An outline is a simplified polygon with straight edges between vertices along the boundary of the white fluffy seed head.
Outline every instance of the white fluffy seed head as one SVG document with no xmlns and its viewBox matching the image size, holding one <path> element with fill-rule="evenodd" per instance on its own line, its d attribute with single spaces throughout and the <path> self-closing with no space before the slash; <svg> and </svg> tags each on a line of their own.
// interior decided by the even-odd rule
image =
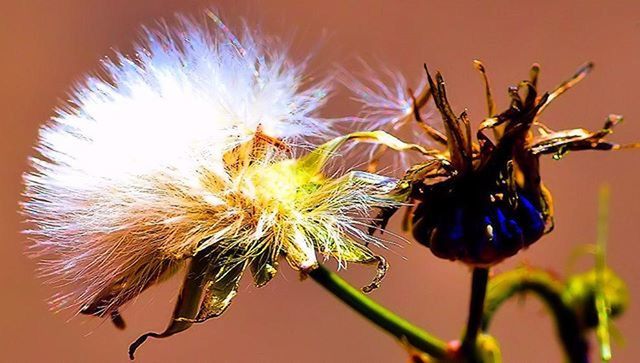
<svg viewBox="0 0 640 363">
<path fill-rule="evenodd" d="M 235 178 L 229 175 L 223 156 L 254 137 L 256 132 L 297 145 L 308 143 L 308 138 L 330 133 L 330 124 L 315 114 L 326 98 L 327 90 L 324 85 L 310 85 L 303 74 L 304 64 L 294 64 L 287 57 L 282 47 L 266 41 L 247 28 L 238 39 L 219 22 L 217 30 L 182 18 L 174 30 L 148 30 L 133 59 L 118 53 L 115 61 L 105 61 L 108 81 L 92 76 L 74 91 L 71 102 L 58 110 L 57 115 L 41 130 L 37 150 L 41 155 L 31 159 L 33 171 L 26 174 L 24 211 L 35 227 L 27 232 L 35 241 L 35 251 L 44 256 L 43 271 L 54 280 L 71 287 L 58 303 L 63 306 L 89 303 L 107 292 L 120 294 L 112 303 L 113 309 L 171 271 L 192 253 L 201 239 L 232 233 L 216 224 L 216 211 L 233 212 L 223 208 Z"/>
<path fill-rule="evenodd" d="M 26 174 L 24 211 L 35 227 L 27 232 L 35 240 L 34 251 L 41 256 L 42 272 L 63 289 L 54 302 L 57 307 L 82 306 L 82 312 L 102 316 L 116 313 L 123 304 L 179 269 L 186 260 L 202 251 L 221 264 L 251 265 L 256 283 L 262 285 L 274 276 L 278 257 L 284 255 L 293 268 L 307 270 L 317 265 L 316 253 L 336 259 L 341 267 L 349 262 L 374 263 L 382 261 L 360 241 L 379 245 L 380 241 L 361 230 L 368 224 L 371 208 L 396 206 L 386 196 L 396 180 L 357 171 L 329 178 L 322 168 L 335 149 L 350 137 L 336 138 L 295 160 L 292 146 L 309 144 L 309 138 L 331 134 L 330 125 L 314 114 L 324 102 L 327 90 L 321 85 L 306 85 L 301 65 L 293 65 L 276 45 L 264 43 L 248 29 L 238 40 L 212 15 L 220 30 L 216 32 L 183 19 L 178 30 L 149 31 L 134 60 L 118 54 L 117 62 L 105 62 L 109 82 L 93 77 L 76 89 L 73 100 L 42 128 L 37 149 L 41 155 L 32 159 L 33 171 Z"/>
</svg>

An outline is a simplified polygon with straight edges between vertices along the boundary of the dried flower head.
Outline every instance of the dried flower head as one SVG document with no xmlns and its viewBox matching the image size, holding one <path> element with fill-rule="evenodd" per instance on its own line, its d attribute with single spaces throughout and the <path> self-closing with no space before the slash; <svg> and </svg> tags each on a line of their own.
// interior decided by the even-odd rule
<svg viewBox="0 0 640 363">
<path fill-rule="evenodd" d="M 214 14 L 209 14 L 220 28 L 216 33 L 183 18 L 178 29 L 159 32 L 147 30 L 145 44 L 138 48 L 135 60 L 119 55 L 117 61 L 105 63 L 111 82 L 93 77 L 75 91 L 72 103 L 58 112 L 49 125 L 43 127 L 37 149 L 42 155 L 31 159 L 35 171 L 26 174 L 24 211 L 35 228 L 26 232 L 35 240 L 34 252 L 42 257 L 43 273 L 65 290 L 55 300 L 56 307 L 79 307 L 82 314 L 111 317 L 117 327 L 125 327 L 118 309 L 150 286 L 164 280 L 186 265 L 188 271 L 169 327 L 162 334 L 148 333 L 131 346 L 130 354 L 149 336 L 164 337 L 177 333 L 196 323 L 221 314 L 235 295 L 242 273 L 248 266 L 257 286 L 263 286 L 276 275 L 279 257 L 283 255 L 292 267 L 304 272 L 317 266 L 316 253 L 336 258 L 342 266 L 348 262 L 374 263 L 380 266 L 377 278 L 367 289 L 376 288 L 387 264 L 360 242 L 380 244 L 357 227 L 366 225 L 370 207 L 391 207 L 395 202 L 382 198 L 396 181 L 359 171 L 328 177 L 322 168 L 337 148 L 349 139 L 390 143 L 392 148 L 421 148 L 403 144 L 385 133 L 361 133 L 339 137 L 296 159 L 296 145 L 308 144 L 306 137 L 327 135 L 330 124 L 314 115 L 325 99 L 326 89 L 321 86 L 306 86 L 301 66 L 292 64 L 278 46 L 271 47 L 247 29 L 240 40 L 233 36 Z"/>
<path fill-rule="evenodd" d="M 432 96 L 435 104 L 443 119 L 445 134 L 435 134 L 428 129 L 424 130 L 447 149 L 443 150 L 432 149 L 429 159 L 410 168 L 394 192 L 399 201 L 409 200 L 412 205 L 405 216 L 404 225 L 419 242 L 429 247 L 436 256 L 452 260 L 459 260 L 474 266 L 485 267 L 497 263 L 534 243 L 553 228 L 553 214 L 551 194 L 541 181 L 538 158 L 544 154 L 553 154 L 556 159 L 573 150 L 604 150 L 619 149 L 623 146 L 608 142 L 605 138 L 622 118 L 615 115 L 609 116 L 602 129 L 594 132 L 583 129 L 553 131 L 540 122 L 540 115 L 552 101 L 586 76 L 593 65 L 588 64 L 579 69 L 576 74 L 549 93 L 539 94 L 537 87 L 539 65 L 533 65 L 529 79 L 509 88 L 510 106 L 503 112 L 497 114 L 483 64 L 476 61 L 475 66 L 481 73 L 485 82 L 488 110 L 488 116 L 481 124 L 474 142 L 467 113 L 455 114 L 447 99 L 444 80 L 438 72 L 433 79 L 427 70 L 429 89 L 426 97 Z M 394 213 L 394 209 L 383 212 L 383 223 Z M 493 131 L 493 139 L 485 132 L 489 130 Z"/>
</svg>

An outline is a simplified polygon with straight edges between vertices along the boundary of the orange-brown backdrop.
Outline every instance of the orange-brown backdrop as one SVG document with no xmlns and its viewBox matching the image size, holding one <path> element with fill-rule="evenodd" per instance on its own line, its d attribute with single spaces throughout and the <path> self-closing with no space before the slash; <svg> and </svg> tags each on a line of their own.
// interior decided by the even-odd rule
<svg viewBox="0 0 640 363">
<path fill-rule="evenodd" d="M 84 75 L 98 68 L 98 58 L 113 55 L 113 49 L 128 50 L 139 33 L 139 26 L 179 12 L 195 15 L 204 7 L 215 6 L 233 24 L 239 16 L 246 16 L 251 23 L 259 23 L 266 33 L 294 39 L 294 54 L 300 57 L 322 40 L 311 69 L 319 75 L 337 63 L 353 64 L 356 57 L 382 62 L 412 78 L 420 77 L 423 62 L 444 72 L 455 107 L 468 107 L 476 120 L 485 113 L 481 82 L 470 64 L 475 57 L 484 60 L 503 106 L 506 86 L 526 77 L 529 65 L 534 61 L 542 63 L 542 86 L 551 87 L 588 59 L 596 62 L 595 74 L 553 106 L 546 116 L 551 127 L 599 127 L 609 112 L 625 114 L 627 121 L 613 137 L 621 143 L 640 139 L 640 112 L 637 99 L 640 62 L 640 3 L 633 1 L 448 2 L 424 1 L 284 1 L 186 1 L 182 0 L 112 1 L 83 0 L 37 1 L 3 0 L 0 6 L 0 238 L 0 362 L 107 362 L 126 361 L 126 346 L 143 331 L 163 329 L 173 306 L 178 280 L 150 290 L 123 313 L 130 326 L 124 333 L 96 319 L 81 317 L 69 321 L 70 313 L 52 314 L 44 301 L 53 291 L 34 275 L 35 262 L 24 257 L 25 239 L 19 232 L 22 226 L 17 210 L 23 172 L 39 126 L 66 97 L 67 90 Z M 226 315 L 167 340 L 148 342 L 138 353 L 141 362 L 215 361 L 221 362 L 397 362 L 407 359 L 400 345 L 343 306 L 311 281 L 299 282 L 295 273 L 285 272 L 266 288 L 260 290 L 246 284 Z M 617 362 L 636 362 L 640 353 L 640 306 L 636 302 L 640 289 L 639 237 L 640 193 L 639 152 L 599 153 L 587 152 L 572 154 L 560 162 L 544 160 L 544 178 L 555 193 L 557 207 L 557 231 L 494 270 L 500 271 L 524 262 L 563 272 L 574 247 L 595 240 L 596 193 L 600 183 L 609 182 L 613 188 L 609 261 L 629 283 L 633 300 L 628 313 L 615 324 L 626 339 L 626 345 L 614 347 Z M 391 270 L 382 287 L 373 297 L 445 339 L 456 339 L 464 323 L 470 274 L 464 266 L 435 259 L 426 249 L 414 242 L 390 254 Z M 528 299 L 522 304 L 511 302 L 499 313 L 492 332 L 500 339 L 506 362 L 561 362 L 561 352 L 548 317 L 535 299 Z M 344 275 L 356 284 L 363 284 L 373 271 L 356 265 Z M 352 104 L 338 98 L 326 112 L 338 117 L 354 110 Z"/>
</svg>

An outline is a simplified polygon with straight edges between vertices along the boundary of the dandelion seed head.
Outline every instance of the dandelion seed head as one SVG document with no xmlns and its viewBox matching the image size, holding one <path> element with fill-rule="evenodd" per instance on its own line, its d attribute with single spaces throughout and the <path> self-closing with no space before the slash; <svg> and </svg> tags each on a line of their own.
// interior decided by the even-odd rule
<svg viewBox="0 0 640 363">
<path fill-rule="evenodd" d="M 23 210 L 34 227 L 26 232 L 34 241 L 33 252 L 41 258 L 42 273 L 61 288 L 55 307 L 82 307 L 82 312 L 102 316 L 114 312 L 148 287 L 172 275 L 199 252 L 215 250 L 221 256 L 233 255 L 233 263 L 243 265 L 284 255 L 294 268 L 304 270 L 316 265 L 316 253 L 338 259 L 339 263 L 362 262 L 374 255 L 358 241 L 380 243 L 361 230 L 371 208 L 389 203 L 381 197 L 390 187 L 383 179 L 365 182 L 353 172 L 337 178 L 324 176 L 320 165 L 301 167 L 290 147 L 310 144 L 310 138 L 331 135 L 330 122 L 315 115 L 326 99 L 327 89 L 324 85 L 309 85 L 303 73 L 305 63 L 293 64 L 279 45 L 266 41 L 247 28 L 238 39 L 224 27 L 221 32 L 182 18 L 177 29 L 145 30 L 145 38 L 133 59 L 118 53 L 115 61 L 104 61 L 109 80 L 90 77 L 74 91 L 70 104 L 61 108 L 49 123 L 42 127 L 37 149 L 40 155 L 30 159 L 34 169 L 26 174 Z"/>
</svg>

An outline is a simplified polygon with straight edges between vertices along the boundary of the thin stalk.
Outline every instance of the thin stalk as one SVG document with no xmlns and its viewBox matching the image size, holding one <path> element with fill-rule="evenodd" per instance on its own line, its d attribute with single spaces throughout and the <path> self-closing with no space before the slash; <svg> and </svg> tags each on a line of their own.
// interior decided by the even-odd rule
<svg viewBox="0 0 640 363">
<path fill-rule="evenodd" d="M 476 341 L 482 323 L 484 310 L 484 305 L 487 288 L 489 271 L 488 268 L 479 268 L 477 267 L 473 269 L 472 280 L 471 295 L 467 325 L 462 342 L 461 350 L 464 355 L 469 358 L 469 361 L 474 362 L 478 360 L 478 355 L 476 351 Z"/>
<path fill-rule="evenodd" d="M 335 273 L 329 271 L 320 265 L 319 267 L 309 272 L 309 276 L 335 296 L 371 322 L 403 342 L 408 343 L 415 348 L 437 359 L 446 359 L 448 356 L 446 343 L 414 325 L 367 297 L 357 289 L 352 286 Z"/>
<path fill-rule="evenodd" d="M 602 362 L 607 362 L 611 360 L 612 356 L 609 329 L 609 315 L 611 308 L 604 292 L 606 263 L 606 254 L 609 222 L 609 207 L 610 193 L 608 185 L 604 185 L 600 188 L 599 199 L 598 219 L 597 230 L 596 271 L 596 282 L 595 300 L 598 322 L 596 332 L 599 344 L 600 355 Z"/>
<path fill-rule="evenodd" d="M 499 275 L 492 279 L 488 292 L 482 331 L 487 331 L 492 319 L 499 307 L 513 296 L 524 293 L 532 293 L 541 299 L 544 304 L 548 307 L 554 318 L 557 332 L 569 362 L 574 363 L 584 363 L 589 362 L 588 343 L 581 328 L 579 320 L 574 311 L 565 302 L 562 297 L 564 288 L 563 284 L 546 271 L 527 268 L 519 268 Z"/>
</svg>

